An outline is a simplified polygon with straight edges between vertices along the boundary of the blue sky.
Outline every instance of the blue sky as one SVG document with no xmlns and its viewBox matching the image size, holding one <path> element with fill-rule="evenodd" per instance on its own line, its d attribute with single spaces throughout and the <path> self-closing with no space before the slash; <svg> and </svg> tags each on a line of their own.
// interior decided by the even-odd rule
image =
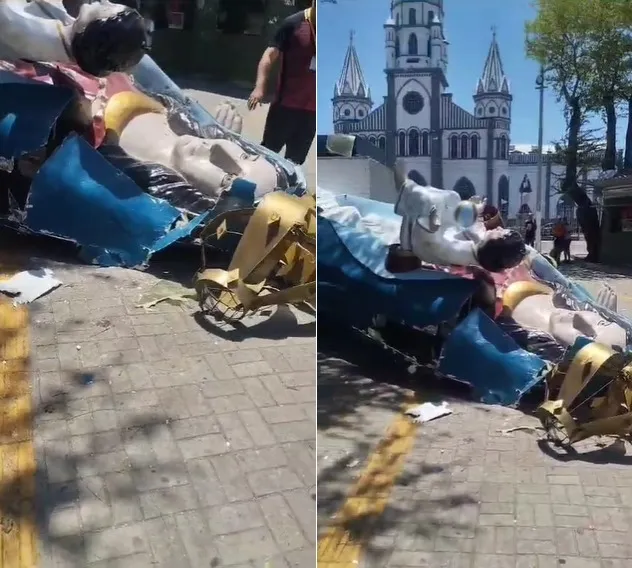
<svg viewBox="0 0 632 568">
<path fill-rule="evenodd" d="M 484 65 L 492 37 L 491 26 L 495 26 L 505 72 L 509 77 L 514 98 L 512 112 L 512 144 L 537 144 L 538 124 L 538 92 L 535 87 L 538 65 L 526 57 L 524 47 L 524 23 L 535 15 L 530 0 L 444 0 L 446 37 L 450 41 L 448 71 L 449 90 L 454 94 L 455 102 L 467 110 L 473 110 L 472 95 Z M 338 0 L 337 5 L 319 1 L 318 28 L 318 133 L 322 134 L 332 132 L 332 105 L 333 86 L 339 76 L 348 44 L 351 28 L 356 32 L 354 41 L 366 79 L 371 89 L 374 102 L 380 103 L 387 89 L 383 71 L 385 63 L 383 25 L 389 14 L 390 0 Z M 544 129 L 544 144 L 562 138 L 565 126 L 562 109 L 551 91 L 545 94 Z"/>
</svg>

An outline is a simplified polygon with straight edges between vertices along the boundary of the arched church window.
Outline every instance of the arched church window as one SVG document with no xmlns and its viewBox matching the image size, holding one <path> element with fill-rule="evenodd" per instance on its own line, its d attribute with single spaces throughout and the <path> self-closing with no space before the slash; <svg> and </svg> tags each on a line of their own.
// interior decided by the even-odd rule
<svg viewBox="0 0 632 568">
<path fill-rule="evenodd" d="M 343 116 L 347 116 L 347 117 L 351 115 L 351 110 L 347 108 L 348 109 L 345 109 L 343 114 L 345 115 Z"/>
<path fill-rule="evenodd" d="M 480 116 L 482 116 L 484 111 L 482 107 L 479 107 L 477 110 L 477 114 Z"/>
<path fill-rule="evenodd" d="M 421 155 L 423 156 L 427 156 L 430 154 L 429 149 L 429 135 L 427 131 L 423 131 L 421 135 Z"/>
<path fill-rule="evenodd" d="M 474 134 L 471 138 L 470 145 L 470 154 L 471 158 L 478 158 L 479 156 L 479 139 L 478 135 Z"/>
<path fill-rule="evenodd" d="M 398 12 L 396 15 L 396 25 L 399 26 L 400 22 L 400 15 Z"/>
<path fill-rule="evenodd" d="M 508 143 L 507 139 L 503 134 L 498 140 L 498 158 L 502 160 L 503 160 L 507 159 L 508 147 Z"/>
<path fill-rule="evenodd" d="M 453 159 L 457 159 L 458 157 L 458 137 L 454 134 L 450 139 L 450 158 Z"/>
<path fill-rule="evenodd" d="M 409 151 L 409 156 L 419 156 L 419 131 L 416 129 L 412 129 L 409 133 L 408 137 Z"/>
<path fill-rule="evenodd" d="M 378 145 L 381 150 L 385 150 L 385 148 L 386 140 L 384 136 L 380 136 L 378 139 Z"/>
<path fill-rule="evenodd" d="M 415 25 L 417 24 L 416 15 L 416 11 L 414 8 L 410 8 L 409 11 L 409 24 L 411 25 Z"/>
<path fill-rule="evenodd" d="M 498 208 L 502 218 L 506 220 L 508 218 L 509 208 L 509 181 L 506 175 L 502 175 L 498 182 Z"/>
<path fill-rule="evenodd" d="M 428 10 L 428 23 L 431 25 L 434 19 L 434 11 L 430 10 L 429 12 Z"/>
<path fill-rule="evenodd" d="M 501 113 L 504 117 L 505 116 L 508 114 L 508 110 L 507 107 L 503 106 L 501 109 Z"/>
<path fill-rule="evenodd" d="M 401 157 L 406 155 L 406 136 L 405 132 L 400 132 L 398 135 L 398 153 Z"/>
<path fill-rule="evenodd" d="M 370 136 L 369 138 L 369 142 L 373 145 L 375 146 L 377 144 L 377 140 L 375 136 Z"/>
<path fill-rule="evenodd" d="M 468 154 L 469 138 L 466 134 L 461 135 L 460 146 L 460 156 L 463 160 L 464 159 L 468 158 Z"/>
<path fill-rule="evenodd" d="M 411 33 L 408 39 L 408 55 L 418 55 L 418 41 L 417 37 L 415 33 Z"/>
<path fill-rule="evenodd" d="M 363 118 L 365 114 L 363 110 L 361 109 L 360 108 L 357 112 L 358 117 Z"/>
<path fill-rule="evenodd" d="M 395 41 L 395 56 L 398 57 L 400 56 L 400 44 L 399 37 L 397 37 Z"/>
<path fill-rule="evenodd" d="M 488 108 L 490 114 L 495 114 L 496 112 L 496 107 L 494 106 L 490 106 L 489 109 Z"/>
</svg>

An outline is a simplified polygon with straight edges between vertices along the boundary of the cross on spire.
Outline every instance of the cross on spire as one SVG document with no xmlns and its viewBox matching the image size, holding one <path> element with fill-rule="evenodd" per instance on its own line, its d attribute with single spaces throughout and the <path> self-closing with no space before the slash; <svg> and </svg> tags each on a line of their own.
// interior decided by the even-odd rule
<svg viewBox="0 0 632 568">
<path fill-rule="evenodd" d="M 355 36 L 355 32 L 354 30 L 350 30 L 349 36 L 350 38 L 350 43 L 354 43 L 353 42 Z"/>
<path fill-rule="evenodd" d="M 496 38 L 497 31 L 497 27 L 495 24 L 491 26 L 491 31 L 494 39 L 495 38 Z"/>
</svg>

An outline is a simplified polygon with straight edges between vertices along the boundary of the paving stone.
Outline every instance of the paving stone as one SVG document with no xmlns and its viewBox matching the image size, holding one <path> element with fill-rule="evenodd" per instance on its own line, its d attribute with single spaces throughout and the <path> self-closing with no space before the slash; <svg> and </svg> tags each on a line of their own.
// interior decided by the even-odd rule
<svg viewBox="0 0 632 568">
<path fill-rule="evenodd" d="M 315 546 L 315 501 L 308 496 L 315 481 L 315 423 L 309 420 L 303 397 L 314 397 L 304 389 L 314 386 L 315 363 L 311 356 L 312 385 L 307 384 L 307 370 L 296 368 L 304 363 L 287 362 L 294 345 L 304 345 L 305 339 L 227 341 L 201 329 L 192 316 L 196 307 L 157 305 L 150 313 L 138 307 L 141 295 L 158 281 L 153 275 L 134 271 L 59 264 L 54 267 L 56 275 L 69 285 L 31 305 L 38 323 L 33 325 L 33 399 L 37 406 L 34 443 L 38 462 L 38 506 L 43 512 L 40 568 L 161 568 L 200 568 L 204 566 L 264 566 L 267 560 L 272 568 L 313 565 Z M 262 411 L 282 417 L 284 400 L 291 404 L 296 434 L 276 434 L 272 426 L 284 424 L 267 420 Z"/>
<path fill-rule="evenodd" d="M 259 528 L 220 536 L 215 539 L 215 543 L 218 549 L 219 557 L 225 565 L 232 565 L 251 561 L 266 560 L 278 554 L 278 549 L 271 534 L 267 528 Z"/>
</svg>

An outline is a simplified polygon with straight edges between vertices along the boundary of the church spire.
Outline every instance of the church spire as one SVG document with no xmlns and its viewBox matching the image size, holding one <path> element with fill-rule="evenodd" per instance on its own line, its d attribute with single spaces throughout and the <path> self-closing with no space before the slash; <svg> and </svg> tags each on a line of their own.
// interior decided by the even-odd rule
<svg viewBox="0 0 632 568">
<path fill-rule="evenodd" d="M 365 80 L 354 44 L 354 32 L 351 30 L 349 44 L 340 76 L 335 86 L 335 97 L 344 96 L 356 97 L 366 99 L 370 99 L 370 90 Z"/>
<path fill-rule="evenodd" d="M 498 43 L 496 37 L 496 29 L 494 25 L 492 28 L 492 40 L 483 71 L 477 85 L 476 94 L 478 95 L 500 93 L 507 95 L 510 94 L 509 82 L 504 72 Z"/>
</svg>

